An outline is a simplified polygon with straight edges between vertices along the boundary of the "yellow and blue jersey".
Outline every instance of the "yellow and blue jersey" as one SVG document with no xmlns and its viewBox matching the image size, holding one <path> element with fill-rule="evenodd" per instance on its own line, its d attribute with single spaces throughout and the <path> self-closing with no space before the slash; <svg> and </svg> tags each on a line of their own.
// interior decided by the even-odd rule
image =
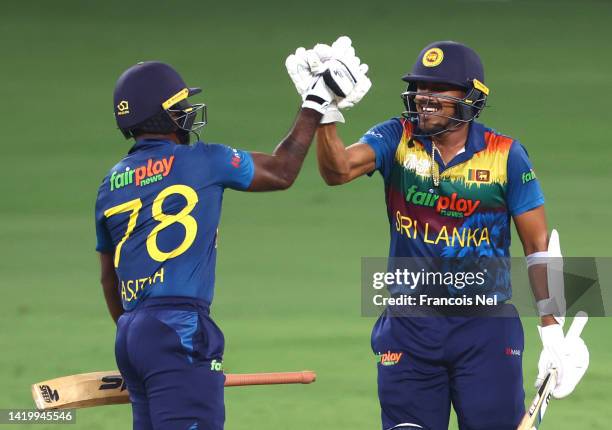
<svg viewBox="0 0 612 430">
<path fill-rule="evenodd" d="M 223 145 L 198 142 L 193 145 L 179 145 L 163 140 L 138 140 L 126 157 L 112 168 L 100 185 L 95 210 L 97 241 L 97 252 L 114 253 L 114 262 L 124 309 L 130 310 L 147 297 L 189 297 L 203 300 L 211 304 L 214 292 L 217 234 L 224 190 L 228 188 L 244 190 L 250 186 L 254 173 L 253 161 L 249 153 Z"/>
</svg>

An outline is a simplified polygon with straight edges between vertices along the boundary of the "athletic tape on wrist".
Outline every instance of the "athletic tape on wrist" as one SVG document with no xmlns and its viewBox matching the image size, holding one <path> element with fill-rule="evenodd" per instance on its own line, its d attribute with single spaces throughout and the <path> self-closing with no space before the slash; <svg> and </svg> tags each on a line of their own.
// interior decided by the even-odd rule
<svg viewBox="0 0 612 430">
<path fill-rule="evenodd" d="M 539 251 L 541 252 L 537 252 L 530 254 L 525 257 L 526 263 L 528 268 L 534 265 L 544 264 L 548 264 L 550 255 L 548 251 Z"/>
</svg>

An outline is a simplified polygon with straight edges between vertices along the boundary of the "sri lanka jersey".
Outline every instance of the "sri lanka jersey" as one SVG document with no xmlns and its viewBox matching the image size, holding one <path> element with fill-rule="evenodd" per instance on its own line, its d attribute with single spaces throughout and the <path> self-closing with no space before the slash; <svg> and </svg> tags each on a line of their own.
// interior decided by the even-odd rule
<svg viewBox="0 0 612 430">
<path fill-rule="evenodd" d="M 104 253 L 112 253 L 124 309 L 130 310 L 147 297 L 182 296 L 201 299 L 211 304 L 214 291 L 217 231 L 220 217 L 224 188 L 244 190 L 250 186 L 254 172 L 252 159 L 249 153 L 222 145 L 198 143 L 188 146 L 162 140 L 138 140 L 124 159 L 114 166 L 100 185 L 95 210 L 97 240 L 97 251 Z"/>
<path fill-rule="evenodd" d="M 471 123 L 464 151 L 457 154 L 446 166 L 436 150 L 433 162 L 437 164 L 440 179 L 438 187 L 434 185 L 432 165 L 432 141 L 428 138 L 412 138 L 412 122 L 395 118 L 377 125 L 366 132 L 360 140 L 372 147 L 376 155 L 376 168 L 384 178 L 387 208 L 390 227 L 390 257 L 509 257 L 510 237 L 510 217 L 518 215 L 542 205 L 544 201 L 541 189 L 525 150 L 517 140 L 499 134 L 479 123 Z"/>
</svg>

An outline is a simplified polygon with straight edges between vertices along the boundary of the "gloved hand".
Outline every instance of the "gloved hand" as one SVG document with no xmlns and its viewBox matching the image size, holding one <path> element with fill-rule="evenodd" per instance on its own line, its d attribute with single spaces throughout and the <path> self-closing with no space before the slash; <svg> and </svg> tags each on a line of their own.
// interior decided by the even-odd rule
<svg viewBox="0 0 612 430">
<path fill-rule="evenodd" d="M 287 57 L 285 61 L 285 65 L 290 78 L 295 86 L 297 91 L 300 96 L 304 93 L 307 88 L 308 84 L 313 76 L 307 63 L 305 55 L 306 51 L 304 47 L 299 47 L 295 52 Z"/>
<path fill-rule="evenodd" d="M 544 327 L 537 326 L 543 345 L 538 365 L 538 374 L 535 384 L 536 388 L 540 387 L 549 369 L 557 368 L 557 378 L 556 385 L 552 393 L 553 397 L 559 399 L 568 396 L 575 388 L 584 375 L 589 365 L 589 353 L 584 341 L 579 337 L 588 320 L 588 316 L 583 312 L 578 312 L 575 317 L 565 337 L 561 325 L 555 324 Z"/>
<path fill-rule="evenodd" d="M 318 75 L 313 78 L 310 85 L 303 94 L 303 100 L 302 107 L 316 110 L 322 114 L 325 114 L 327 109 L 334 100 L 334 95 L 326 85 L 322 76 Z"/>
<path fill-rule="evenodd" d="M 343 109 L 352 107 L 362 99 L 371 87 L 371 81 L 366 75 L 369 69 L 368 64 L 362 64 L 360 59 L 356 56 L 354 47 L 350 38 L 346 36 L 341 36 L 330 46 L 323 44 L 316 45 L 313 49 L 323 64 L 323 70 L 320 66 L 317 70 L 318 73 L 323 73 L 327 84 L 337 97 L 337 102 L 338 108 Z"/>
<path fill-rule="evenodd" d="M 350 108 L 360 101 L 372 85 L 366 74 L 369 66 L 361 63 L 356 55 L 350 38 L 342 36 L 330 46 L 325 44 L 318 44 L 311 50 L 300 48 L 286 59 L 285 64 L 289 75 L 304 101 L 307 97 L 306 93 L 310 91 L 311 101 L 323 99 L 323 103 L 312 104 L 308 103 L 306 107 L 318 109 L 323 105 L 324 115 L 320 123 L 344 122 L 344 118 L 337 108 Z M 332 100 L 326 105 L 327 97 L 317 83 L 316 75 L 323 75 L 326 86 L 332 90 Z"/>
<path fill-rule="evenodd" d="M 306 98 L 306 92 L 314 82 L 316 76 L 324 71 L 323 63 L 313 49 L 307 50 L 301 46 L 292 54 L 287 57 L 285 64 L 288 73 L 295 86 L 298 93 L 303 100 Z M 321 124 L 325 124 L 335 122 L 345 122 L 344 118 L 337 108 L 335 101 L 331 101 L 324 109 L 323 116 L 321 120 Z"/>
</svg>

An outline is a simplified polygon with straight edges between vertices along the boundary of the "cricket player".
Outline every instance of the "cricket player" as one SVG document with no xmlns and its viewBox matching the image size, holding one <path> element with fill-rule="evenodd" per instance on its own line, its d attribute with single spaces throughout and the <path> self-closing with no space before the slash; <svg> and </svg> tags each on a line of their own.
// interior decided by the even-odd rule
<svg viewBox="0 0 612 430">
<path fill-rule="evenodd" d="M 588 350 L 581 339 L 566 339 L 562 327 L 563 315 L 550 309 L 545 260 L 549 245 L 542 190 L 525 148 L 516 140 L 474 121 L 485 107 L 489 89 L 486 85 L 483 66 L 477 53 L 463 44 L 445 41 L 432 43 L 421 51 L 410 73 L 402 78 L 409 86 L 402 96 L 406 110 L 403 115 L 373 126 L 354 144 L 346 147 L 337 133 L 335 122 L 344 122 L 343 116 L 333 103 L 317 132 L 317 153 L 320 173 L 328 185 L 340 185 L 377 171 L 383 176 L 390 235 L 390 257 L 509 257 L 511 218 L 515 224 L 526 256 L 535 295 L 541 315 L 541 336 L 544 346 L 539 365 L 538 384 L 550 367 L 556 367 L 561 376 L 553 394 L 556 398 L 568 396 L 582 377 L 588 363 Z M 525 411 L 522 371 L 523 329 L 515 308 L 502 302 L 510 298 L 508 276 L 501 281 L 497 313 L 505 318 L 466 316 L 393 317 L 386 308 L 372 330 L 372 348 L 378 359 L 378 387 L 383 429 L 402 428 L 444 430 L 448 428 L 451 403 L 457 412 L 459 427 L 468 430 L 515 430 Z M 322 63 L 334 56 L 334 48 L 317 46 L 313 49 Z M 289 73 L 299 91 L 301 76 L 288 66 Z M 309 62 L 312 53 L 296 52 L 303 62 Z"/>
<path fill-rule="evenodd" d="M 135 141 L 127 155 L 112 168 L 99 187 L 95 211 L 97 250 L 100 255 L 101 281 L 108 308 L 117 325 L 115 352 L 118 366 L 127 384 L 132 405 L 134 429 L 193 430 L 220 430 L 224 424 L 223 367 L 224 336 L 208 314 L 214 293 L 216 246 L 223 194 L 226 188 L 243 191 L 267 191 L 289 189 L 299 172 L 325 108 L 338 98 L 327 88 L 326 83 L 350 92 L 357 82 L 341 63 L 336 63 L 325 75 L 314 77 L 305 93 L 302 107 L 290 132 L 271 154 L 253 153 L 218 144 L 208 144 L 198 141 L 189 146 L 190 136 L 206 125 L 206 105 L 190 103 L 189 98 L 202 90 L 187 86 L 179 74 L 169 65 L 159 62 L 142 62 L 131 67 L 118 78 L 114 92 L 114 111 L 117 124 L 125 137 Z"/>
</svg>

